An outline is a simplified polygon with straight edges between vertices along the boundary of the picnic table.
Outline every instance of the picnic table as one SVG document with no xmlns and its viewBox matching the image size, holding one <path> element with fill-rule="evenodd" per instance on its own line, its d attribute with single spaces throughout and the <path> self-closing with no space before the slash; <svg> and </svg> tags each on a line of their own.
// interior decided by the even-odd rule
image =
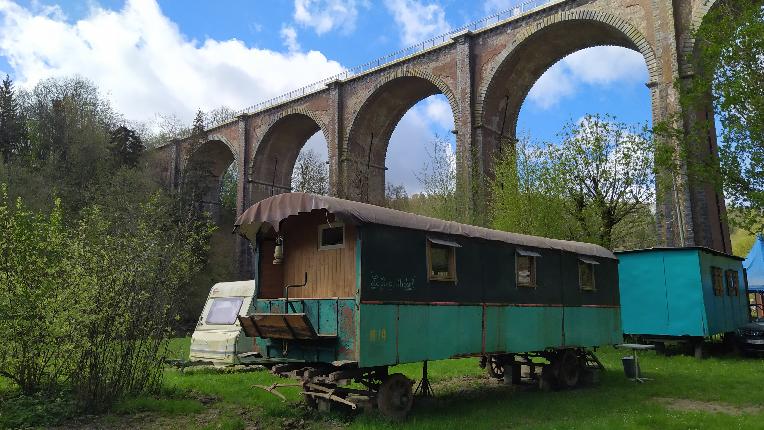
<svg viewBox="0 0 764 430">
<path fill-rule="evenodd" d="M 624 348 L 631 349 L 633 352 L 634 363 L 635 369 L 635 378 L 629 378 L 636 382 L 643 383 L 650 378 L 644 378 L 640 376 L 640 369 L 638 359 L 638 351 L 643 351 L 648 350 L 655 349 L 655 345 L 640 344 L 630 343 L 626 343 L 622 344 L 616 345 L 616 348 Z"/>
</svg>

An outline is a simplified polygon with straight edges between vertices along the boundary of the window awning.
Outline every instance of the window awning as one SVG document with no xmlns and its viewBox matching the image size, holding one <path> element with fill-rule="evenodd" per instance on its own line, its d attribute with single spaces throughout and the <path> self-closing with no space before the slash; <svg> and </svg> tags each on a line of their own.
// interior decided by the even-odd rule
<svg viewBox="0 0 764 430">
<path fill-rule="evenodd" d="M 594 265 L 596 265 L 600 264 L 598 261 L 588 258 L 583 257 L 579 257 L 579 260 L 582 262 Z"/>
<path fill-rule="evenodd" d="M 529 250 L 521 249 L 517 248 L 516 253 L 522 256 L 535 257 L 541 257 L 541 254 L 537 252 Z"/>
<path fill-rule="evenodd" d="M 442 239 L 430 237 L 428 235 L 427 240 L 435 244 L 457 248 L 458 248 L 462 246 L 455 242 Z"/>
</svg>

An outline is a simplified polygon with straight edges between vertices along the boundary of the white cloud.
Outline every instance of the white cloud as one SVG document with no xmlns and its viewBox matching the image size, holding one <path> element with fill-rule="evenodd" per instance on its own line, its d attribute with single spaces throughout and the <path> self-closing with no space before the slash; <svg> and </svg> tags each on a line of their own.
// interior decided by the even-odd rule
<svg viewBox="0 0 764 430">
<path fill-rule="evenodd" d="M 297 39 L 297 32 L 294 27 L 284 25 L 281 29 L 280 34 L 283 42 L 290 52 L 300 51 L 300 45 Z"/>
<path fill-rule="evenodd" d="M 437 134 L 451 144 L 446 150 L 449 154 L 453 155 L 455 146 L 455 136 L 449 132 L 453 127 L 453 116 L 444 95 L 428 98 L 414 106 L 405 114 L 397 125 L 389 141 L 386 163 L 386 182 L 397 185 L 402 184 L 409 194 L 422 192 L 422 185 L 417 177 L 429 160 L 428 150 L 432 150 L 432 142 Z"/>
<path fill-rule="evenodd" d="M 446 20 L 444 9 L 439 5 L 435 3 L 425 4 L 420 0 L 386 0 L 385 3 L 388 9 L 393 15 L 395 22 L 402 27 L 401 41 L 406 45 L 412 45 L 437 35 L 450 31 L 450 26 Z"/>
<path fill-rule="evenodd" d="M 0 53 L 9 62 L 18 86 L 29 87 L 44 78 L 77 74 L 90 79 L 110 96 L 116 108 L 131 119 L 144 120 L 156 113 L 175 113 L 189 122 L 198 107 L 207 110 L 220 106 L 244 107 L 342 71 L 342 66 L 316 51 L 283 53 L 249 47 L 237 39 L 222 40 L 206 39 L 202 42 L 188 39 L 161 11 L 155 0 L 128 0 L 122 10 L 116 11 L 93 7 L 85 18 L 72 23 L 66 22 L 56 11 L 33 11 L 6 0 L 0 0 Z"/>
<path fill-rule="evenodd" d="M 617 81 L 638 82 L 643 83 L 647 81 L 645 58 L 638 52 L 621 47 L 609 46 L 604 46 L 581 50 L 567 57 L 563 61 L 574 77 L 587 84 L 611 84 Z"/>
<path fill-rule="evenodd" d="M 566 98 L 573 96 L 586 85 L 605 86 L 617 84 L 626 85 L 640 84 L 648 81 L 647 69 L 643 56 L 638 52 L 620 47 L 606 46 L 585 49 L 574 53 L 566 57 L 547 70 L 534 85 L 528 96 L 529 100 L 542 109 L 548 109 L 557 105 Z"/>
<path fill-rule="evenodd" d="M 561 99 L 573 95 L 576 89 L 574 79 L 570 74 L 563 64 L 558 63 L 543 74 L 531 89 L 528 95 L 528 99 L 537 106 L 543 109 L 548 109 L 558 104 Z"/>
<path fill-rule="evenodd" d="M 358 14 L 358 6 L 365 6 L 365 2 L 353 0 L 294 0 L 295 9 L 294 16 L 295 21 L 303 26 L 313 28 L 317 35 L 321 35 L 337 28 L 346 34 L 352 32 L 355 28 L 356 21 Z"/>
<path fill-rule="evenodd" d="M 454 119 L 453 112 L 447 98 L 442 95 L 437 95 L 425 99 L 424 108 L 424 112 L 429 121 L 447 132 L 454 129 Z"/>
<path fill-rule="evenodd" d="M 327 161 L 328 159 L 328 145 L 323 132 L 319 130 L 319 131 L 309 138 L 301 150 L 303 152 L 310 150 L 317 154 L 320 160 Z"/>
<path fill-rule="evenodd" d="M 484 10 L 486 14 L 491 14 L 507 10 L 516 5 L 520 3 L 516 0 L 486 0 L 484 3 Z"/>
</svg>

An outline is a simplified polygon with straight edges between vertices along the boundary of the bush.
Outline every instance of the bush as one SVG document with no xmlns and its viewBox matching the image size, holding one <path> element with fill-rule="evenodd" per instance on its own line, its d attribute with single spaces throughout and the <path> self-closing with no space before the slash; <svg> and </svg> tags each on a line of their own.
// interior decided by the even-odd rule
<svg viewBox="0 0 764 430">
<path fill-rule="evenodd" d="M 4 233 L 0 241 L 0 315 L 8 316 L 0 321 L 0 372 L 17 383 L 23 393 L 32 394 L 65 386 L 71 388 L 80 406 L 92 411 L 101 410 L 125 395 L 150 391 L 158 386 L 162 375 L 162 365 L 179 295 L 203 262 L 204 250 L 211 230 L 207 224 L 179 216 L 173 201 L 157 194 L 129 211 L 107 211 L 96 205 L 86 208 L 78 221 L 70 227 L 66 225 L 59 200 L 47 216 L 26 210 L 20 198 L 11 207 L 4 187 L 0 195 L 0 226 Z"/>
</svg>

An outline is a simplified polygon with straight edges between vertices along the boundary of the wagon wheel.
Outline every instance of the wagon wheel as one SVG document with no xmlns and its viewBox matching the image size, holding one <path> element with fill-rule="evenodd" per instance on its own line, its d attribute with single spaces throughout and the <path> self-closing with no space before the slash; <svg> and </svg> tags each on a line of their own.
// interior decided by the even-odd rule
<svg viewBox="0 0 764 430">
<path fill-rule="evenodd" d="M 402 374 L 397 373 L 391 375 L 385 379 L 381 385 L 377 394 L 377 405 L 381 413 L 392 420 L 399 421 L 404 419 L 412 407 L 413 399 L 412 387 L 413 381 L 409 379 Z"/>
<path fill-rule="evenodd" d="M 492 378 L 499 379 L 503 379 L 505 371 L 504 366 L 502 362 L 497 356 L 492 356 L 488 358 L 487 366 L 486 367 L 488 375 Z"/>
<path fill-rule="evenodd" d="M 580 373 L 581 365 L 577 352 L 571 349 L 567 349 L 558 356 L 559 364 L 557 380 L 559 384 L 562 388 L 573 388 L 578 384 Z"/>
</svg>

